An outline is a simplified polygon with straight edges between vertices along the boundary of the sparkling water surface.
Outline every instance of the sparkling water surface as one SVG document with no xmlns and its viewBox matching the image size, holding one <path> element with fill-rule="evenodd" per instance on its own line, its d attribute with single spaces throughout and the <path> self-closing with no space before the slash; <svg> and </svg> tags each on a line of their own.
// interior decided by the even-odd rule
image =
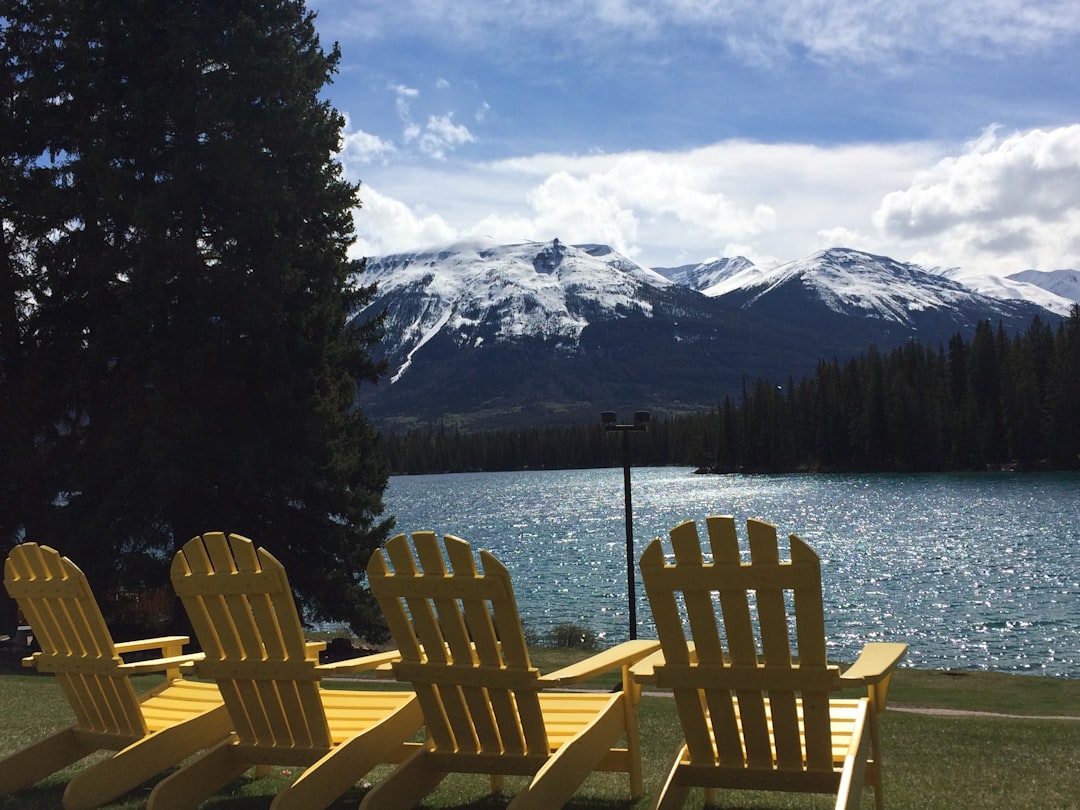
<svg viewBox="0 0 1080 810">
<path fill-rule="evenodd" d="M 822 558 L 830 658 L 852 662 L 866 640 L 904 641 L 910 645 L 904 665 L 926 668 L 973 669 L 1080 677 L 1080 474 L 1023 473 L 904 475 L 696 475 L 688 468 L 635 468 L 632 473 L 634 556 L 636 561 L 648 541 L 681 521 L 716 514 L 734 514 L 745 544 L 745 518 L 760 517 L 778 525 L 781 535 L 799 534 Z M 396 517 L 398 532 L 425 530 L 457 535 L 495 554 L 510 570 L 526 630 L 537 635 L 568 621 L 591 628 L 608 644 L 629 638 L 623 474 L 619 469 L 392 476 L 385 499 L 386 513 Z M 656 637 L 644 590 L 635 568 L 638 638 Z"/>
</svg>

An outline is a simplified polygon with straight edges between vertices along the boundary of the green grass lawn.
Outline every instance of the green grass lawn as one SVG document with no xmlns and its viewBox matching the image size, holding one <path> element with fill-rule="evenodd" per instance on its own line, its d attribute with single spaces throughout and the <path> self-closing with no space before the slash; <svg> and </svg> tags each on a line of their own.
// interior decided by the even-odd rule
<svg viewBox="0 0 1080 810">
<path fill-rule="evenodd" d="M 921 707 L 993 713 L 999 716 L 936 714 L 890 711 L 882 720 L 887 808 L 985 810 L 1023 808 L 1080 809 L 1080 681 L 987 673 L 945 673 L 906 669 L 897 672 L 890 695 L 891 708 Z M 681 737 L 670 698 L 649 694 L 642 701 L 640 716 L 644 746 L 646 796 L 636 802 L 628 800 L 625 778 L 606 774 L 591 775 L 569 807 L 579 810 L 644 810 Z M 0 757 L 71 722 L 71 713 L 51 675 L 0 673 Z M 202 806 L 216 810 L 259 810 L 267 808 L 276 790 L 296 777 L 296 769 L 277 769 L 268 778 L 243 778 Z M 506 797 L 488 797 L 486 779 L 451 775 L 421 807 L 489 810 L 506 806 Z M 718 794 L 721 808 L 831 808 L 829 797 L 732 792 Z M 1 810 L 35 810 L 60 807 L 64 785 L 78 765 L 18 794 L 0 798 Z M 546 672 L 581 656 L 578 652 L 536 649 L 535 663 Z M 379 767 L 333 807 L 354 809 L 364 793 L 363 783 L 378 781 L 390 768 Z M 143 806 L 152 783 L 108 807 L 132 810 Z M 689 809 L 703 806 L 700 792 L 686 804 Z M 356 682 L 337 682 L 333 685 L 351 689 Z M 864 798 L 864 809 L 874 806 L 868 793 Z M 518 782 L 510 778 L 507 788 L 512 792 Z"/>
</svg>

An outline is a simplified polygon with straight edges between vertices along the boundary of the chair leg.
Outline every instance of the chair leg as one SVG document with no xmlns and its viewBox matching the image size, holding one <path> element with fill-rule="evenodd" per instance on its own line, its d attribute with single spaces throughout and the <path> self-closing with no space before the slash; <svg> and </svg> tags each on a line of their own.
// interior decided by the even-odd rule
<svg viewBox="0 0 1080 810">
<path fill-rule="evenodd" d="M 878 714 L 872 703 L 868 712 L 868 721 L 870 737 L 870 758 L 866 768 L 866 781 L 873 787 L 875 806 L 876 810 L 883 810 L 883 784 L 882 759 L 880 735 L 880 722 Z"/>
<path fill-rule="evenodd" d="M 683 807 L 692 789 L 678 782 L 677 775 L 680 764 L 687 752 L 685 743 L 677 752 L 660 787 L 652 804 L 650 810 L 678 810 Z M 715 791 L 707 790 L 705 799 L 706 805 L 711 804 L 715 797 Z"/>
<path fill-rule="evenodd" d="M 358 810 L 401 810 L 401 808 L 412 808 L 438 785 L 447 773 L 430 769 L 426 750 L 416 753 L 400 765 L 384 780 L 375 786 L 364 798 Z"/>
<path fill-rule="evenodd" d="M 172 774 L 158 784 L 151 793 L 147 803 L 147 810 L 191 810 L 204 800 L 240 776 L 252 766 L 251 762 L 242 761 L 238 758 L 234 741 L 231 737 Z"/>
<path fill-rule="evenodd" d="M 174 766 L 187 757 L 228 737 L 232 725 L 225 707 L 221 707 L 150 735 L 120 751 L 110 758 L 91 766 L 72 778 L 64 792 L 64 810 L 87 810 L 103 805 L 137 787 L 154 776 Z"/>
<path fill-rule="evenodd" d="M 73 727 L 69 727 L 53 734 L 14 753 L 0 761 L 0 795 L 5 795 L 31 785 L 51 774 L 75 762 L 97 749 L 80 741 L 77 730 Z"/>
<path fill-rule="evenodd" d="M 627 749 L 629 757 L 629 768 L 628 777 L 631 798 L 637 800 L 644 794 L 644 786 L 640 729 L 638 719 L 638 708 L 641 698 L 641 686 L 634 681 L 630 672 L 630 667 L 623 665 L 622 670 L 622 687 Z"/>
<path fill-rule="evenodd" d="M 523 790 L 517 794 L 508 806 L 508 810 L 547 810 L 564 805 L 604 756 L 625 732 L 625 727 L 622 703 L 626 697 L 620 696 L 584 730 L 552 755 Z"/>
</svg>

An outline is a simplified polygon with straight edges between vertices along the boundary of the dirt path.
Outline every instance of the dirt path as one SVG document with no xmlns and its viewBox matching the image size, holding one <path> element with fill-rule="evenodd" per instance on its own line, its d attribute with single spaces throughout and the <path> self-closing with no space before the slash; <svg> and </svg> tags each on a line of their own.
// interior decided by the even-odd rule
<svg viewBox="0 0 1080 810">
<path fill-rule="evenodd" d="M 1060 715 L 1027 715 L 943 708 L 922 707 L 899 705 L 889 705 L 886 712 L 900 712 L 940 716 L 980 717 L 995 719 L 1022 719 L 1050 721 L 1080 721 L 1080 716 Z"/>
</svg>

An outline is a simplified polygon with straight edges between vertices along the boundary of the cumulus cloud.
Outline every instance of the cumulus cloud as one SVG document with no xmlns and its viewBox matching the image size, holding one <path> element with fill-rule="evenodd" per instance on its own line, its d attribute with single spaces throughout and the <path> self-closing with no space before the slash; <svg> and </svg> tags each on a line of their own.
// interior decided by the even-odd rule
<svg viewBox="0 0 1080 810">
<path fill-rule="evenodd" d="M 393 143 L 377 136 L 360 130 L 354 130 L 348 117 L 346 115 L 339 158 L 346 168 L 347 173 L 351 178 L 356 173 L 351 170 L 359 165 L 368 164 L 383 160 L 393 154 L 396 148 Z"/>
<path fill-rule="evenodd" d="M 984 256 L 1003 255 L 1027 258 L 1027 262 L 1068 261 L 1067 245 L 1075 245 L 1080 236 L 1080 199 L 1075 190 L 1080 187 L 1080 124 L 1049 130 L 1035 130 L 1003 136 L 997 127 L 988 128 L 981 137 L 967 144 L 959 155 L 946 157 L 914 177 L 908 187 L 885 194 L 873 220 L 886 236 L 906 241 L 936 241 L 946 255 Z"/>
<path fill-rule="evenodd" d="M 402 139 L 406 143 L 416 143 L 423 154 L 439 160 L 444 160 L 448 152 L 464 144 L 475 142 L 476 138 L 466 126 L 454 123 L 452 112 L 441 115 L 430 115 L 424 126 L 413 121 L 412 105 L 420 96 L 420 90 L 401 84 L 391 84 L 389 88 L 394 94 L 397 113 L 403 125 Z M 440 78 L 435 85 L 442 90 L 450 87 L 449 82 Z"/>
<path fill-rule="evenodd" d="M 679 152 L 642 151 L 585 155 L 542 154 L 466 165 L 448 161 L 404 167 L 371 164 L 363 193 L 365 206 L 356 219 L 365 255 L 376 255 L 477 237 L 504 243 L 559 238 L 568 243 L 603 242 L 649 266 L 691 263 L 716 255 L 743 255 L 762 265 L 799 258 L 824 247 L 845 246 L 932 266 L 958 266 L 1005 274 L 1029 268 L 1075 267 L 1080 239 L 1080 126 L 1005 134 L 994 128 L 959 149 L 938 143 L 868 144 L 821 146 L 730 141 Z"/>
<path fill-rule="evenodd" d="M 462 166 L 441 163 L 436 175 L 418 169 L 405 176 L 390 169 L 385 178 L 395 189 L 404 225 L 381 230 L 380 243 L 390 253 L 415 247 L 399 240 L 415 230 L 416 210 L 438 211 L 449 241 L 464 237 L 487 237 L 502 242 L 559 238 L 567 242 L 602 242 L 644 262 L 658 265 L 678 262 L 680 256 L 692 262 L 731 248 L 760 262 L 798 258 L 814 248 L 819 229 L 845 227 L 847 233 L 871 230 L 870 214 L 885 192 L 908 180 L 916 167 L 927 163 L 929 150 L 912 147 L 819 147 L 734 141 L 682 152 L 635 152 L 581 156 L 548 154 Z"/>
<path fill-rule="evenodd" d="M 858 236 L 858 247 L 875 247 L 871 214 L 884 193 L 905 182 L 936 153 L 927 145 L 862 145 L 825 147 L 731 141 L 682 152 L 639 151 L 620 154 L 581 156 L 543 155 L 491 163 L 485 167 L 490 182 L 504 188 L 525 186 L 526 211 L 519 205 L 505 210 L 519 232 L 526 231 L 543 240 L 557 235 L 567 241 L 605 241 L 627 254 L 655 264 L 676 263 L 680 256 L 692 262 L 733 248 L 761 263 L 798 258 L 820 245 L 839 244 L 826 239 Z M 487 216 L 487 229 L 498 232 L 498 215 Z"/>
<path fill-rule="evenodd" d="M 445 159 L 447 152 L 463 144 L 475 142 L 475 137 L 465 125 L 454 124 L 451 113 L 440 116 L 431 115 L 423 129 L 417 128 L 409 133 L 409 139 L 417 139 L 421 151 L 429 156 L 440 160 Z"/>
<path fill-rule="evenodd" d="M 349 253 L 357 257 L 376 256 L 401 251 L 448 243 L 456 239 L 459 233 L 437 213 L 420 213 L 407 205 L 366 186 L 361 191 L 362 207 L 353 213 L 358 237 Z"/>
<path fill-rule="evenodd" d="M 542 238 L 564 234 L 564 242 L 598 242 L 607 244 L 628 255 L 636 253 L 635 243 L 638 233 L 638 222 L 635 214 L 618 193 L 605 184 L 586 177 L 576 177 L 563 170 L 550 176 L 541 185 L 528 192 L 527 199 L 533 211 L 532 222 L 533 233 Z"/>
</svg>

